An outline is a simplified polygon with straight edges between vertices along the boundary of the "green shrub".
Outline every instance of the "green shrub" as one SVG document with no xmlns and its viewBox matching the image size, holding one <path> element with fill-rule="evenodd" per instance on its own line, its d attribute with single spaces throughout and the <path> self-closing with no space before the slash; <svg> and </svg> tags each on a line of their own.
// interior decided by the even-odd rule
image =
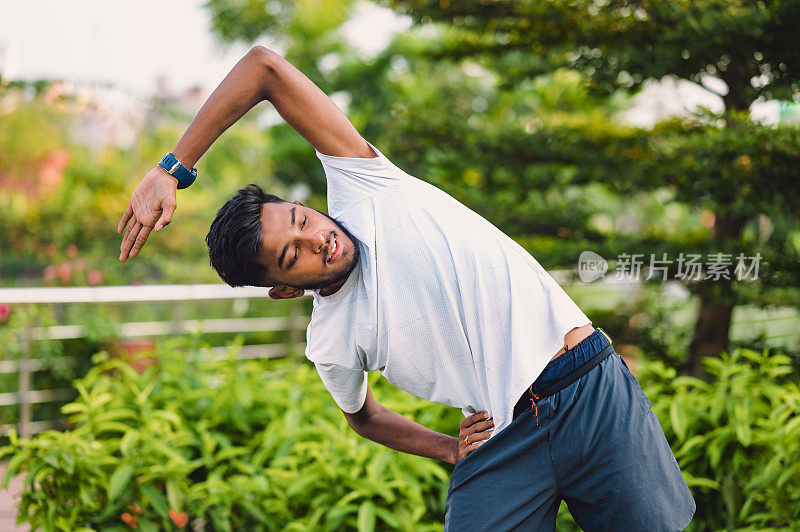
<svg viewBox="0 0 800 532">
<path fill-rule="evenodd" d="M 139 375 L 123 362 L 99 353 L 87 377 L 74 381 L 81 397 L 62 408 L 73 417 L 74 429 L 65 432 L 47 431 L 29 440 L 17 440 L 0 450 L 0 457 L 11 454 L 4 484 L 18 471 L 27 471 L 18 520 L 49 530 L 130 530 L 132 522 L 139 530 L 175 530 L 175 523 L 206 524 L 205 530 L 441 530 L 450 465 L 396 452 L 364 439 L 352 432 L 310 365 L 304 361 L 236 361 L 234 347 L 225 361 L 202 361 L 198 347 L 170 343 L 157 350 L 158 363 Z M 661 361 L 644 363 L 639 377 L 670 442 L 698 506 L 691 530 L 792 528 L 800 510 L 800 390 L 785 356 L 737 349 L 732 355 L 705 361 L 713 382 L 680 376 Z M 437 431 L 456 435 L 460 411 L 409 397 L 372 374 L 369 382 L 379 402 Z M 557 526 L 562 531 L 577 529 L 562 504 Z"/>
<path fill-rule="evenodd" d="M 692 530 L 783 528 L 797 530 L 800 513 L 800 389 L 787 356 L 738 349 L 719 357 L 708 357 L 703 361 L 712 378 L 710 382 L 687 376 L 676 376 L 676 371 L 659 361 L 643 365 L 639 378 L 659 419 L 697 504 L 697 510 L 691 526 Z"/>
<path fill-rule="evenodd" d="M 82 379 L 74 381 L 81 397 L 62 408 L 74 420 L 75 428 L 67 432 L 47 431 L 30 440 L 12 439 L 12 444 L 0 450 L 0 457 L 12 453 L 4 483 L 20 469 L 28 472 L 19 509 L 19 520 L 47 530 L 129 530 L 126 520 L 135 520 L 139 530 L 175 529 L 173 522 L 204 520 L 209 530 L 322 530 L 390 528 L 400 530 L 440 530 L 451 467 L 442 463 L 393 451 L 355 435 L 309 364 L 290 361 L 236 361 L 234 348 L 226 361 L 201 361 L 196 349 L 179 349 L 172 345 L 157 351 L 158 363 L 139 376 L 127 363 L 98 354 L 95 367 Z M 381 403 L 440 431 L 457 434 L 460 411 L 413 399 L 372 377 L 370 381 Z"/>
</svg>

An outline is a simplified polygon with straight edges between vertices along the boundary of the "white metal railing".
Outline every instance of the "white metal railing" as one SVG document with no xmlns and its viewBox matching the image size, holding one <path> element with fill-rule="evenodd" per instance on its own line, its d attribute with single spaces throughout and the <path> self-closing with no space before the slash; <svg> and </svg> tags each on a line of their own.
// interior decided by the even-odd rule
<svg viewBox="0 0 800 532">
<path fill-rule="evenodd" d="M 80 287 L 46 288 L 0 288 L 0 303 L 94 303 L 176 301 L 225 299 L 266 297 L 266 289 L 254 287 L 233 288 L 224 284 L 193 284 L 191 285 L 150 285 L 128 286 Z"/>
<path fill-rule="evenodd" d="M 41 304 L 94 303 L 100 304 L 166 301 L 180 302 L 187 301 L 261 298 L 267 296 L 264 288 L 233 288 L 223 284 L 196 284 L 192 285 L 157 285 L 47 288 L 0 288 L 0 302 L 26 305 Z M 21 347 L 20 360 L 0 360 L 0 374 L 19 373 L 19 386 L 17 392 L 0 393 L 0 406 L 20 405 L 20 414 L 17 430 L 23 437 L 52 428 L 62 420 L 32 422 L 32 404 L 67 400 L 74 395 L 73 389 L 30 390 L 31 373 L 50 369 L 50 360 L 32 358 L 33 343 L 40 340 L 60 340 L 82 338 L 88 333 L 83 325 L 59 325 L 47 327 L 33 327 L 18 331 Z M 297 301 L 290 305 L 290 317 L 235 318 L 136 322 L 121 323 L 118 337 L 149 337 L 198 332 L 209 333 L 229 333 L 261 331 L 288 331 L 291 352 L 304 352 L 303 333 L 310 318 L 299 313 Z M 239 352 L 239 359 L 275 358 L 287 355 L 285 344 L 244 345 Z M 214 347 L 204 351 L 203 356 L 220 359 L 226 356 L 226 347 Z M 61 359 L 62 364 L 73 366 L 78 362 L 74 356 L 66 356 Z M 10 426 L 2 426 L 0 434 L 7 434 Z"/>
<path fill-rule="evenodd" d="M 192 285 L 161 285 L 49 288 L 0 288 L 0 303 L 33 304 L 169 302 L 261 298 L 266 296 L 266 288 L 232 288 L 224 284 L 196 284 Z M 0 360 L 0 374 L 19 373 L 19 387 L 17 392 L 0 393 L 0 406 L 20 405 L 19 434 L 28 435 L 52 427 L 55 421 L 31 422 L 31 404 L 69 399 L 74 392 L 66 388 L 51 390 L 30 390 L 31 373 L 50 369 L 49 360 L 32 358 L 34 343 L 41 340 L 64 340 L 84 337 L 87 331 L 83 325 L 59 325 L 50 327 L 33 327 L 19 332 L 19 339 L 22 350 L 21 360 Z M 122 323 L 119 329 L 119 337 L 151 337 L 200 331 L 208 333 L 228 333 L 262 331 L 288 331 L 291 351 L 300 352 L 305 350 L 304 333 L 309 318 L 298 311 L 298 305 L 289 303 L 293 313 L 288 317 L 278 317 L 156 321 Z M 770 311 L 735 313 L 732 320 L 732 337 L 752 337 L 766 331 L 768 340 L 779 341 L 797 339 L 800 328 L 800 315 L 796 309 L 784 308 Z M 588 307 L 605 308 L 619 304 L 620 299 L 629 299 L 639 286 L 638 282 L 603 281 L 579 286 L 581 292 L 592 291 L 579 297 L 590 300 L 594 296 L 595 304 Z M 278 344 L 244 345 L 239 354 L 240 358 L 272 358 L 286 355 L 285 345 Z M 209 350 L 208 356 L 223 357 L 226 347 L 214 347 Z M 569 278 L 555 271 L 550 273 L 562 284 L 569 284 Z M 61 362 L 68 366 L 78 363 L 73 356 L 64 356 Z M 7 434 L 8 426 L 0 428 L 0 434 Z M 689 298 L 687 292 L 680 297 Z"/>
</svg>

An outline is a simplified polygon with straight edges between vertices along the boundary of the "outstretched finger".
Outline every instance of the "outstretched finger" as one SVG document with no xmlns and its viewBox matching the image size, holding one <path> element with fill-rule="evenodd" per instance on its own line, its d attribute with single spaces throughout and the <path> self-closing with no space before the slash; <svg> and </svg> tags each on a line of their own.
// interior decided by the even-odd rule
<svg viewBox="0 0 800 532">
<path fill-rule="evenodd" d="M 123 238 L 120 245 L 120 253 L 125 249 L 127 240 L 128 240 L 129 236 L 132 231 L 136 226 L 136 219 L 134 218 L 127 226 L 124 233 Z"/>
<path fill-rule="evenodd" d="M 133 214 L 133 210 L 131 204 L 129 204 L 118 225 L 117 232 L 121 234 L 123 230 L 132 216 Z"/>
<path fill-rule="evenodd" d="M 143 226 L 135 240 L 133 247 L 130 253 L 130 258 L 134 258 L 138 253 L 141 249 L 153 228 L 152 226 Z"/>
<path fill-rule="evenodd" d="M 129 253 L 139 233 L 143 226 L 138 221 L 133 224 L 131 230 L 127 233 L 123 242 L 123 246 L 122 251 L 120 257 L 121 262 L 125 262 L 129 257 Z"/>
</svg>

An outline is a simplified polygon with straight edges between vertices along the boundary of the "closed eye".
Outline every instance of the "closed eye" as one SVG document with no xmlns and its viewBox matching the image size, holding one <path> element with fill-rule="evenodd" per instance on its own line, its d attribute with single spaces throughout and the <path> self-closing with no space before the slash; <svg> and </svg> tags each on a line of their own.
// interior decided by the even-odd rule
<svg viewBox="0 0 800 532">
<path fill-rule="evenodd" d="M 298 257 L 299 252 L 299 248 L 295 245 L 295 254 L 291 262 L 287 268 L 288 269 L 289 269 L 293 266 L 296 261 Z M 305 226 L 307 221 L 307 216 L 305 216 L 303 221 L 300 227 L 301 231 Z"/>
</svg>

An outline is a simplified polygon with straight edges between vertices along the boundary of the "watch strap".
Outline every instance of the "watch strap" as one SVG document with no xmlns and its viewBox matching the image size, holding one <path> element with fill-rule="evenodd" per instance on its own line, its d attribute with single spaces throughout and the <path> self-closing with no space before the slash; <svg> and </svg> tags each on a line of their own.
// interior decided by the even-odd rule
<svg viewBox="0 0 800 532">
<path fill-rule="evenodd" d="M 197 174 L 197 170 L 194 166 L 191 171 L 188 169 L 170 152 L 165 155 L 161 160 L 159 164 L 162 167 L 178 181 L 177 189 L 183 189 L 188 187 L 195 181 Z"/>
</svg>

